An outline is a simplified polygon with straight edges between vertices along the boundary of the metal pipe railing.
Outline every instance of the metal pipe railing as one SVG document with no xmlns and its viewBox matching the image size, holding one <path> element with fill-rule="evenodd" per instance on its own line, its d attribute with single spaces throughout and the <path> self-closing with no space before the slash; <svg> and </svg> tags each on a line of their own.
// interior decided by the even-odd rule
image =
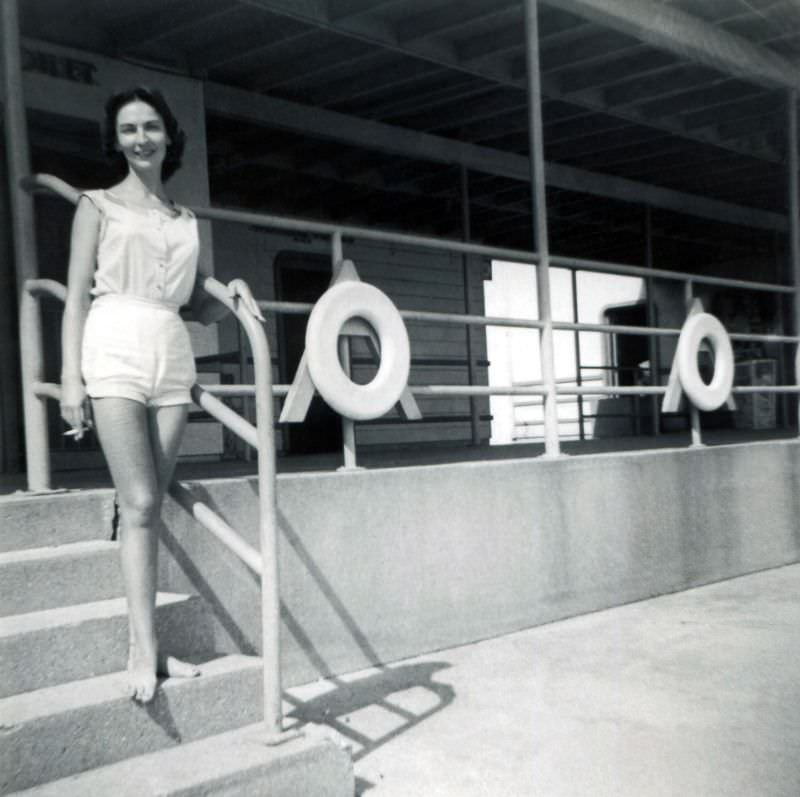
<svg viewBox="0 0 800 797">
<path fill-rule="evenodd" d="M 205 290 L 228 308 L 238 319 L 248 338 L 253 358 L 255 377 L 255 426 L 257 447 L 259 519 L 259 537 L 262 567 L 261 578 L 262 608 L 262 645 L 264 720 L 268 740 L 278 740 L 282 735 L 282 695 L 280 653 L 280 612 L 275 455 L 273 417 L 271 360 L 268 341 L 263 326 L 243 304 L 234 302 L 225 286 L 211 276 L 202 283 Z"/>
<path fill-rule="evenodd" d="M 60 400 L 60 386 L 44 382 L 44 360 L 42 342 L 40 300 L 44 297 L 54 298 L 63 302 L 66 297 L 66 287 L 53 280 L 32 278 L 26 280 L 20 288 L 19 325 L 22 337 L 20 343 L 20 356 L 22 364 L 23 383 L 22 387 L 25 409 L 26 467 L 28 490 L 32 492 L 43 492 L 51 489 L 50 453 L 47 437 L 47 421 L 46 398 Z"/>
<path fill-rule="evenodd" d="M 330 237 L 338 233 L 344 238 L 399 244 L 442 251 L 480 255 L 490 258 L 532 264 L 538 263 L 539 257 L 535 251 L 506 248 L 465 242 L 454 239 L 398 233 L 393 231 L 321 222 L 314 220 L 237 210 L 196 206 L 189 207 L 198 218 L 213 221 L 220 221 L 291 232 L 304 232 Z M 549 254 L 550 265 L 577 270 L 683 282 L 692 281 L 698 284 L 793 295 L 796 290 L 795 286 L 705 275 L 580 258 L 554 254 Z M 74 203 L 80 193 L 61 179 L 49 174 L 34 174 L 21 179 L 20 185 L 28 191 L 49 190 Z"/>
<path fill-rule="evenodd" d="M 257 550 L 242 539 L 239 534 L 206 504 L 198 499 L 183 485 L 177 482 L 172 482 L 169 491 L 172 497 L 207 530 L 228 548 L 253 571 L 262 576 L 263 565 L 261 556 Z"/>
<path fill-rule="evenodd" d="M 434 238 L 241 211 L 206 208 L 193 208 L 198 217 L 286 230 L 299 230 L 331 236 L 332 259 L 342 259 L 342 236 L 427 247 L 442 250 L 516 259 L 522 262 L 537 263 L 537 253 L 472 244 L 440 238 Z M 787 294 L 796 290 L 791 286 L 699 275 L 553 255 L 549 257 L 551 263 L 572 269 L 603 272 L 684 282 L 686 299 L 691 297 L 694 283 L 698 283 Z M 421 311 L 400 310 L 403 320 L 462 325 L 511 327 L 541 331 L 549 325 L 542 320 Z M 560 321 L 550 321 L 549 328 L 556 331 L 657 336 L 678 336 L 681 329 Z M 453 386 L 411 386 L 412 394 L 434 396 L 545 395 L 545 389 L 521 390 L 517 387 Z M 80 192 L 53 175 L 34 175 L 21 180 L 23 187 L 30 191 L 44 188 L 75 203 Z M 731 340 L 769 343 L 792 344 L 800 343 L 800 336 L 767 334 L 730 333 Z M 277 301 L 258 301 L 261 308 L 270 311 L 307 315 L 313 308 L 313 304 Z M 255 388 L 246 386 L 206 386 L 203 402 L 215 395 L 254 395 Z M 622 395 L 656 395 L 664 389 L 652 386 L 614 387 L 611 393 Z M 757 392 L 797 392 L 795 386 L 761 386 Z M 699 414 L 692 413 L 694 441 L 699 442 Z M 289 385 L 275 385 L 271 394 L 278 396 L 287 394 Z M 355 442 L 352 438 L 350 445 L 349 465 L 355 463 Z M 556 386 L 553 396 L 577 390 Z M 606 392 L 592 388 L 588 394 L 602 395 Z"/>
</svg>

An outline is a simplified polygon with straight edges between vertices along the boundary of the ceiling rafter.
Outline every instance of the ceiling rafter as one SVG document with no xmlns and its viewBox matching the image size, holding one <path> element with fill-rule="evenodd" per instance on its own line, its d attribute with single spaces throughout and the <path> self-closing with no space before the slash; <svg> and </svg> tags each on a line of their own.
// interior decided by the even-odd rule
<svg viewBox="0 0 800 797">
<path fill-rule="evenodd" d="M 489 57 L 496 58 L 502 55 L 524 49 L 524 42 L 521 38 L 518 24 L 510 27 L 503 28 L 462 41 L 455 44 L 457 56 L 460 62 L 467 64 Z"/>
<path fill-rule="evenodd" d="M 504 94 L 502 89 L 492 86 L 473 96 L 468 95 L 469 99 L 482 95 L 482 99 L 477 102 L 464 102 L 464 97 L 448 98 L 441 106 L 423 111 L 412 116 L 403 115 L 403 125 L 428 132 L 456 128 L 461 125 L 495 118 L 508 106 L 508 99 Z"/>
<path fill-rule="evenodd" d="M 358 70 L 357 74 L 351 74 L 343 78 L 321 82 L 318 90 L 310 92 L 309 97 L 311 104 L 322 103 L 329 106 L 345 102 L 351 103 L 365 97 L 376 96 L 411 85 L 419 81 L 448 75 L 448 70 L 431 63 L 414 59 L 404 59 L 400 62 L 392 55 L 389 62 Z M 378 55 L 385 56 L 385 52 Z"/>
<path fill-rule="evenodd" d="M 717 87 L 727 83 L 729 79 L 716 73 L 709 72 L 705 67 L 689 64 L 680 64 L 640 75 L 631 76 L 630 80 L 624 81 L 611 86 L 603 87 L 606 100 L 613 107 L 621 106 L 632 107 L 655 102 L 660 103 L 666 99 L 683 96 L 694 89 L 698 83 L 708 87 Z M 664 79 L 668 74 L 669 80 Z"/>
<path fill-rule="evenodd" d="M 648 115 L 638 107 L 618 106 L 613 108 L 608 105 L 603 91 L 586 90 L 579 93 L 568 94 L 562 93 L 557 81 L 550 81 L 545 77 L 542 82 L 548 96 L 576 104 L 584 108 L 625 120 L 633 124 L 646 126 L 695 142 L 726 149 L 734 153 L 770 162 L 779 162 L 783 159 L 781 154 L 768 147 L 759 147 L 755 148 L 734 142 L 727 142 L 716 136 L 713 130 L 691 130 L 680 117 L 674 115 L 662 116 Z"/>
<path fill-rule="evenodd" d="M 526 157 L 392 126 L 327 110 L 305 106 L 265 96 L 254 96 L 248 92 L 209 82 L 205 85 L 207 111 L 225 117 L 249 120 L 259 124 L 300 131 L 312 136 L 339 140 L 353 145 L 430 161 L 464 165 L 470 168 L 525 179 L 529 178 L 529 163 Z M 631 202 L 683 210 L 688 214 L 770 229 L 786 229 L 786 216 L 772 213 L 754 212 L 746 208 L 635 182 L 593 173 L 551 162 L 546 164 L 546 179 L 549 184 L 584 193 L 592 193 Z"/>
<path fill-rule="evenodd" d="M 627 50 L 619 54 L 609 52 L 605 61 L 588 69 L 581 67 L 559 77 L 559 82 L 565 94 L 576 93 L 586 89 L 598 89 L 651 75 L 663 75 L 680 63 L 673 54 L 650 51 L 647 55 L 639 51 L 633 55 L 626 55 Z"/>
<path fill-rule="evenodd" d="M 683 145 L 678 140 L 662 133 L 644 128 L 640 128 L 621 136 L 618 131 L 613 130 L 603 134 L 599 134 L 584 137 L 581 143 L 575 141 L 561 142 L 546 147 L 547 157 L 557 161 L 575 162 L 582 157 L 600 155 L 613 159 L 613 153 L 620 151 L 633 151 L 642 146 L 649 147 L 653 158 L 657 158 L 662 149 L 654 148 L 661 144 L 672 150 Z M 613 164 L 613 160 L 608 159 L 607 164 Z"/>
<path fill-rule="evenodd" d="M 390 119 L 415 113 L 428 108 L 432 102 L 457 100 L 462 102 L 489 93 L 497 89 L 496 85 L 490 83 L 477 81 L 469 75 L 459 81 L 455 81 L 449 86 L 432 88 L 415 92 L 412 96 L 387 100 L 377 105 L 372 105 L 365 109 L 364 115 L 374 119 Z"/>
<path fill-rule="evenodd" d="M 258 92 L 268 92 L 277 88 L 284 88 L 303 81 L 307 81 L 321 75 L 325 75 L 334 70 L 360 63 L 376 54 L 374 47 L 358 39 L 341 42 L 330 42 L 309 52 L 301 52 L 291 58 L 281 59 L 280 63 L 269 66 L 264 77 L 250 81 L 251 88 Z"/>
<path fill-rule="evenodd" d="M 604 27 L 616 30 L 657 48 L 666 50 L 724 73 L 771 88 L 800 89 L 800 68 L 770 50 L 759 47 L 740 37 L 666 3 L 657 3 L 650 0 L 543 0 L 547 5 L 568 11 Z"/>
<path fill-rule="evenodd" d="M 238 32 L 235 38 L 221 37 L 218 43 L 188 52 L 188 57 L 190 62 L 203 67 L 207 73 L 224 68 L 230 68 L 234 65 L 258 57 L 266 56 L 295 48 L 304 41 L 319 35 L 319 31 L 312 28 L 302 27 L 294 20 L 289 20 L 294 30 L 290 32 L 276 30 L 274 25 L 265 20 L 263 25 L 250 26 L 247 30 Z"/>
<path fill-rule="evenodd" d="M 503 59 L 493 60 L 483 59 L 478 67 L 460 61 L 455 44 L 439 39 L 426 39 L 404 48 L 389 24 L 360 17 L 337 24 L 332 23 L 323 7 L 323 0 L 302 0 L 296 3 L 289 0 L 241 0 L 270 12 L 306 22 L 319 28 L 366 40 L 379 46 L 425 59 L 493 81 L 523 89 L 525 85 L 524 63 L 509 67 L 509 62 Z M 680 119 L 672 117 L 653 119 L 646 116 L 634 108 L 613 108 L 608 106 L 602 92 L 587 91 L 568 96 L 556 80 L 543 75 L 542 88 L 546 96 L 578 104 L 595 111 L 619 116 L 637 124 L 645 124 L 687 139 L 699 141 L 770 161 L 780 160 L 780 155 L 766 148 L 751 149 L 736 142 L 729 142 L 716 138 L 712 132 L 696 133 L 687 129 Z M 704 33 L 714 37 L 719 33 L 740 46 L 735 49 L 738 54 L 749 56 L 753 71 L 760 76 L 766 71 L 772 76 L 780 67 L 782 84 L 786 85 L 785 69 L 793 70 L 785 60 L 681 12 L 683 24 L 689 19 Z M 601 4 L 600 0 L 567 0 L 566 10 L 571 11 L 579 7 L 586 14 L 585 4 Z M 646 0 L 630 0 L 640 11 L 645 10 L 651 14 L 663 7 Z M 742 66 L 736 65 L 736 73 L 741 74 Z M 610 0 L 616 8 L 618 0 Z"/>
<path fill-rule="evenodd" d="M 454 17 L 451 7 L 445 6 L 435 7 L 425 12 L 399 22 L 396 26 L 397 37 L 401 43 L 406 44 L 426 38 L 435 37 L 455 32 L 465 27 L 473 25 L 477 22 L 501 22 L 506 18 L 521 19 L 521 11 L 518 0 L 496 0 L 487 7 L 486 0 L 461 0 L 459 6 L 460 18 Z"/>
<path fill-rule="evenodd" d="M 346 19 L 366 15 L 374 14 L 380 11 L 405 2 L 405 0 L 328 0 L 328 16 L 331 21 L 339 22 Z"/>
<path fill-rule="evenodd" d="M 750 95 L 743 98 L 732 99 L 716 104 L 710 104 L 700 109 L 690 110 L 684 115 L 687 125 L 691 127 L 700 127 L 713 124 L 722 124 L 736 120 L 746 113 L 769 113 L 778 106 L 777 97 L 773 94 L 763 94 L 759 95 Z"/>
<path fill-rule="evenodd" d="M 114 44 L 116 51 L 122 54 L 167 38 L 173 38 L 230 16 L 240 10 L 237 5 L 227 5 L 199 3 L 195 0 L 174 0 L 161 6 L 159 10 L 148 14 L 127 19 L 108 31 L 108 37 Z"/>
</svg>

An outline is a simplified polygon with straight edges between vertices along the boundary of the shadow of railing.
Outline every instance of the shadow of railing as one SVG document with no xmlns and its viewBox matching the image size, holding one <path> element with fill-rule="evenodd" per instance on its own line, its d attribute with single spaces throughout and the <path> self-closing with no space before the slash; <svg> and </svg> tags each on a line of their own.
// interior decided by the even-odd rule
<svg viewBox="0 0 800 797">
<path fill-rule="evenodd" d="M 333 677 L 327 680 L 324 685 L 328 690 L 310 699 L 303 700 L 286 693 L 283 698 L 294 708 L 286 715 L 302 723 L 312 723 L 326 725 L 360 748 L 353 751 L 353 760 L 357 761 L 388 742 L 407 732 L 452 703 L 456 693 L 450 685 L 433 680 L 434 674 L 451 666 L 448 662 L 434 661 L 382 667 L 362 677 L 352 678 Z M 398 724 L 390 730 L 373 736 L 370 727 L 370 718 L 364 717 L 363 721 L 356 715 L 372 707 L 389 714 L 379 722 L 372 718 L 372 723 L 386 726 L 386 719 Z"/>
<path fill-rule="evenodd" d="M 288 519 L 279 509 L 278 528 L 365 658 L 372 666 L 372 670 L 360 677 L 333 675 L 330 667 L 301 626 L 285 605 L 281 608 L 283 619 L 298 644 L 325 681 L 319 687 L 326 691 L 309 699 L 301 699 L 284 690 L 284 700 L 294 707 L 286 716 L 302 724 L 311 723 L 326 725 L 358 749 L 352 749 L 353 762 L 357 761 L 446 708 L 455 700 L 455 691 L 450 685 L 434 680 L 434 674 L 451 666 L 442 661 L 392 665 L 386 665 L 333 587 Z M 363 716 L 369 709 L 383 713 L 381 720 Z M 371 785 L 361 781 L 358 790 L 359 795 Z M 374 732 L 374 724 L 380 729 L 391 725 L 391 730 Z"/>
<path fill-rule="evenodd" d="M 456 693 L 450 685 L 435 680 L 435 675 L 451 665 L 443 661 L 386 665 L 377 651 L 284 513 L 278 510 L 277 523 L 280 533 L 325 601 L 330 606 L 370 669 L 360 676 L 343 676 L 337 673 L 285 601 L 281 600 L 280 608 L 282 623 L 321 680 L 311 685 L 282 691 L 282 698 L 291 710 L 286 715 L 299 726 L 310 723 L 328 726 L 353 748 L 353 760 L 357 761 L 378 748 L 417 726 L 452 703 Z M 250 655 L 259 655 L 258 644 L 248 623 L 235 616 L 213 577 L 203 572 L 202 563 L 167 526 L 163 526 L 161 535 L 164 545 L 185 579 L 204 600 L 228 637 L 241 652 Z M 211 493 L 200 484 L 192 484 L 192 491 L 216 512 L 220 511 Z M 259 576 L 236 561 L 237 574 L 246 573 L 244 585 L 249 586 L 248 578 L 253 580 L 254 594 L 258 592 Z M 297 697 L 310 687 L 317 693 L 307 700 Z M 358 794 L 371 786 L 361 779 Z M 253 491 L 259 490 L 255 480 L 247 480 Z M 380 721 L 376 721 L 375 711 L 382 714 Z"/>
</svg>

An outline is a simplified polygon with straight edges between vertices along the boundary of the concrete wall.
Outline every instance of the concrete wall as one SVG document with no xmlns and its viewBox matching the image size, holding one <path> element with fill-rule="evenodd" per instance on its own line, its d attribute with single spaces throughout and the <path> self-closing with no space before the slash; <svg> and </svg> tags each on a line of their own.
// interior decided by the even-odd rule
<svg viewBox="0 0 800 797">
<path fill-rule="evenodd" d="M 518 460 L 324 474 L 288 475 L 279 477 L 279 499 L 285 682 L 293 684 L 496 635 L 566 617 L 800 560 L 800 448 L 794 440 L 712 448 L 583 456 L 553 460 Z M 259 634 L 259 591 L 256 577 L 172 504 L 167 507 L 162 586 L 197 591 L 210 602 L 218 620 L 219 646 L 226 649 L 257 650 Z M 196 487 L 255 545 L 255 481 L 219 480 Z"/>
</svg>

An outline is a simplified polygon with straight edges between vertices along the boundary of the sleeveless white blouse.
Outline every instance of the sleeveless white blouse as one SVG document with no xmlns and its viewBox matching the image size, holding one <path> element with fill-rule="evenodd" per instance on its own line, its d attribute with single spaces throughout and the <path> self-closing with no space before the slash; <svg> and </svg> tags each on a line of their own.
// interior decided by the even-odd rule
<svg viewBox="0 0 800 797">
<path fill-rule="evenodd" d="M 91 295 L 98 297 L 109 294 L 123 295 L 157 302 L 176 310 L 189 301 L 195 283 L 199 246 L 199 241 L 196 217 L 188 209 L 176 206 L 173 213 L 166 209 L 150 209 L 134 206 L 105 189 L 82 192 L 100 211 L 101 217 L 97 256 L 97 265 Z"/>
</svg>

